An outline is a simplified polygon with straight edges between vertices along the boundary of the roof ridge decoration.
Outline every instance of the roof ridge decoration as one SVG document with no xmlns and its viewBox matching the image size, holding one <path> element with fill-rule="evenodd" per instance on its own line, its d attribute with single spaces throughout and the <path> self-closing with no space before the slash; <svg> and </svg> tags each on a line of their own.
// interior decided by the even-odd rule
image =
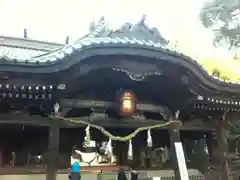
<svg viewBox="0 0 240 180">
<path fill-rule="evenodd" d="M 102 37 L 102 36 L 106 31 L 108 28 L 103 15 L 97 22 L 93 21 L 90 24 L 89 29 L 89 33 L 81 38 L 68 45 L 66 45 L 62 48 L 56 49 L 52 51 L 48 52 L 37 57 L 34 57 L 31 61 L 35 62 L 39 61 L 40 62 L 48 62 L 50 63 L 64 58 L 66 54 L 67 55 L 68 55 L 74 52 L 74 50 L 76 50 L 82 48 L 81 42 L 85 40 L 86 39 L 93 38 L 97 38 Z"/>
<path fill-rule="evenodd" d="M 128 23 L 123 24 L 119 29 L 113 30 L 108 27 L 103 15 L 97 22 L 93 21 L 90 24 L 89 33 L 83 37 L 64 47 L 56 51 L 49 52 L 38 57 L 33 58 L 31 61 L 35 62 L 38 61 L 44 63 L 48 61 L 50 63 L 62 59 L 67 55 L 71 54 L 75 51 L 85 47 L 93 44 L 108 43 L 113 43 L 137 44 L 145 46 L 152 46 L 164 49 L 168 49 L 168 41 L 162 36 L 157 28 L 149 28 L 145 22 L 146 18 L 146 15 L 143 15 L 142 19 L 138 23 L 134 24 Z"/>
<path fill-rule="evenodd" d="M 165 39 L 163 37 L 157 28 L 149 28 L 149 26 L 145 23 L 146 21 L 146 15 L 143 15 L 142 19 L 137 23 L 136 24 L 126 23 L 121 26 L 120 29 L 118 29 L 114 31 L 110 31 L 109 36 L 110 37 L 127 37 L 132 39 L 136 39 L 134 38 L 144 41 L 150 41 L 153 43 L 159 43 L 164 46 L 168 45 L 168 41 Z"/>
</svg>

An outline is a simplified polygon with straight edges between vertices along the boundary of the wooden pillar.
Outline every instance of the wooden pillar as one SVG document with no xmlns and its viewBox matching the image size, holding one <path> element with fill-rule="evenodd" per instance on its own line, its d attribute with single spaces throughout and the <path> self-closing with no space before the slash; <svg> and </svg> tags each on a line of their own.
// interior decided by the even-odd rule
<svg viewBox="0 0 240 180">
<path fill-rule="evenodd" d="M 176 180 L 181 180 L 180 176 L 180 172 L 177 160 L 175 145 L 173 145 L 177 142 L 180 142 L 180 134 L 179 129 L 171 129 L 169 130 L 170 138 L 170 142 L 171 156 L 172 154 L 171 159 L 174 171 L 175 179 Z"/>
<path fill-rule="evenodd" d="M 240 137 L 237 137 L 237 138 L 236 142 L 237 140 L 236 144 L 237 144 L 236 150 L 236 154 L 239 155 L 240 153 Z"/>
<path fill-rule="evenodd" d="M 213 153 L 213 137 L 212 132 L 207 132 L 206 135 L 206 142 L 209 156 L 211 156 Z"/>
<path fill-rule="evenodd" d="M 48 147 L 48 151 L 47 156 L 48 154 L 47 161 L 47 173 L 46 180 L 56 180 L 57 172 L 58 169 L 57 168 L 58 157 L 59 149 L 59 133 L 60 129 L 58 123 L 57 124 L 56 120 L 49 120 L 51 121 L 49 129 L 49 136 Z"/>
<path fill-rule="evenodd" d="M 199 151 L 200 149 L 200 157 L 199 155 L 200 161 L 198 161 L 203 163 L 201 164 L 200 162 L 200 172 L 201 170 L 204 176 L 204 180 L 211 180 L 211 178 L 209 174 L 209 162 L 210 160 L 209 155 L 212 151 L 211 146 L 211 134 L 210 136 L 208 132 L 206 134 L 205 132 L 203 136 L 200 140 L 201 143 L 200 144 Z"/>
<path fill-rule="evenodd" d="M 227 138 L 229 129 L 229 122 L 226 118 L 226 113 L 225 113 L 222 119 L 218 124 L 216 129 L 217 141 L 217 151 L 216 153 L 218 161 L 218 171 L 217 173 L 221 175 L 221 180 L 228 180 L 229 174 L 228 163 L 227 159 L 228 147 L 228 142 Z"/>
<path fill-rule="evenodd" d="M 178 163 L 176 147 L 176 143 L 181 143 L 180 134 L 180 123 L 175 123 L 171 125 L 169 130 L 170 138 L 170 145 L 171 155 L 171 159 L 174 171 L 175 179 L 176 180 L 181 180 L 179 164 Z"/>
</svg>

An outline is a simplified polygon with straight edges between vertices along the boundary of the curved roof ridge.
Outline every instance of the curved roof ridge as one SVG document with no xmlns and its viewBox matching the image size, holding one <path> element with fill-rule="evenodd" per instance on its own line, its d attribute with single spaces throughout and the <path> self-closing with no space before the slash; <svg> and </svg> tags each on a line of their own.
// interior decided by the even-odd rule
<svg viewBox="0 0 240 180">
<path fill-rule="evenodd" d="M 30 59 L 26 59 L 25 63 L 19 62 L 19 64 L 26 65 L 35 66 L 37 65 L 46 66 L 49 64 L 54 64 L 60 61 L 64 61 L 68 57 L 78 52 L 80 53 L 87 49 L 101 48 L 108 47 L 116 47 L 133 48 L 144 49 L 148 51 L 163 53 L 170 56 L 173 56 L 193 65 L 202 72 L 205 77 L 208 77 L 213 80 L 216 79 L 220 82 L 224 82 L 228 84 L 240 84 L 240 82 L 227 82 L 219 77 L 213 76 L 212 72 L 208 72 L 197 60 L 193 59 L 186 55 L 180 52 L 175 48 L 170 45 L 168 40 L 163 37 L 157 28 L 150 28 L 145 22 L 146 16 L 143 16 L 139 22 L 135 24 L 127 23 L 123 24 L 120 28 L 115 30 L 111 30 L 107 25 L 103 17 L 102 16 L 98 22 L 92 22 L 90 25 L 90 30 L 88 34 L 72 43 L 60 48 L 36 57 Z M 11 59 L 9 60 L 14 60 L 14 62 L 18 64 L 17 59 Z M 1 59 L 6 59 L 9 57 L 4 57 Z"/>
<path fill-rule="evenodd" d="M 97 40 L 101 38 L 106 38 L 104 39 L 110 38 L 114 39 L 125 38 L 129 38 L 133 40 L 141 41 L 150 41 L 151 43 L 155 43 L 159 45 L 163 48 L 167 48 L 168 42 L 161 34 L 157 28 L 149 28 L 147 24 L 145 22 L 146 18 L 145 14 L 140 21 L 138 23 L 134 24 L 128 23 L 128 22 L 124 24 L 118 29 L 113 30 L 108 27 L 103 15 L 97 22 L 93 21 L 90 24 L 89 33 L 82 37 L 74 41 L 74 42 L 56 50 L 54 50 L 33 58 L 31 61 L 46 61 L 45 57 L 52 61 L 56 61 L 58 58 L 62 59 L 64 55 L 63 55 L 61 51 L 65 51 L 66 49 L 67 53 L 65 54 L 71 54 L 71 52 L 73 52 L 72 48 L 75 49 L 79 49 L 78 45 L 80 45 L 82 41 L 93 40 Z M 61 53 L 59 54 L 57 56 L 57 53 Z"/>
<path fill-rule="evenodd" d="M 35 40 L 27 38 L 12 37 L 6 36 L 0 36 L 0 57 L 8 60 L 17 59 L 24 61 L 24 60 L 39 56 L 54 49 L 65 46 L 64 45 L 58 43 L 50 42 Z"/>
<path fill-rule="evenodd" d="M 32 61 L 36 61 L 44 57 L 45 56 L 49 56 L 50 54 L 50 57 L 52 53 L 54 53 L 58 52 L 58 51 L 63 49 L 67 49 L 67 48 L 72 46 L 72 44 L 77 43 L 82 40 L 88 38 L 92 38 L 99 37 L 103 31 L 103 30 L 106 26 L 106 22 L 105 21 L 104 16 L 102 16 L 97 23 L 97 25 L 93 20 L 90 24 L 89 30 L 90 29 L 89 33 L 88 33 L 82 37 L 76 40 L 72 43 L 66 45 L 60 48 L 56 49 L 53 50 L 45 53 L 38 56 L 33 57 Z M 51 59 L 54 60 L 54 58 Z"/>
</svg>

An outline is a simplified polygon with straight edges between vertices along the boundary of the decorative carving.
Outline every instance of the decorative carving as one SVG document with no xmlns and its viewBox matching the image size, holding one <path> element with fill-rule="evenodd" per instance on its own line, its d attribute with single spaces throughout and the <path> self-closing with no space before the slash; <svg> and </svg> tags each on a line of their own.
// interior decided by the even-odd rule
<svg viewBox="0 0 240 180">
<path fill-rule="evenodd" d="M 156 65 L 147 64 L 141 63 L 143 64 L 139 63 L 133 62 L 123 60 L 119 62 L 119 63 L 116 67 L 112 68 L 113 71 L 122 72 L 126 74 L 131 80 L 138 81 L 142 81 L 146 79 L 147 77 L 151 76 L 155 76 L 162 75 L 162 72 L 158 69 Z"/>
<path fill-rule="evenodd" d="M 106 109 L 96 108 L 91 108 L 92 112 L 90 116 L 90 120 L 100 120 L 98 119 L 107 120 L 108 119 L 108 115 L 106 113 Z"/>
<path fill-rule="evenodd" d="M 66 88 L 66 84 L 59 84 L 57 87 L 58 90 L 65 90 Z"/>
<path fill-rule="evenodd" d="M 83 38 L 87 37 L 91 37 L 90 38 L 102 36 L 103 33 L 104 35 L 104 33 L 109 31 L 107 27 L 106 28 L 106 24 L 104 16 L 102 16 L 97 22 L 93 21 L 90 24 L 89 29 L 89 33 Z"/>
<path fill-rule="evenodd" d="M 147 118 L 141 113 L 137 114 L 136 114 L 132 116 L 133 119 L 140 120 L 147 120 Z"/>
<path fill-rule="evenodd" d="M 60 116 L 65 117 L 67 114 L 72 108 L 61 108 Z"/>
<path fill-rule="evenodd" d="M 143 81 L 146 77 L 156 75 L 161 75 L 161 73 L 157 72 L 147 72 L 143 73 L 139 72 L 131 72 L 126 69 L 114 68 L 112 69 L 115 71 L 123 72 L 127 74 L 131 80 L 138 81 Z"/>
<path fill-rule="evenodd" d="M 108 33 L 109 37 L 126 37 L 131 39 L 135 38 L 141 40 L 145 40 L 149 41 L 149 40 L 155 43 L 159 43 L 162 45 L 167 45 L 168 43 L 169 42 L 165 39 L 163 37 L 157 28 L 149 28 L 149 27 L 146 23 L 146 15 L 143 15 L 141 19 L 138 23 L 134 24 L 129 23 L 129 22 L 124 24 L 118 29 L 114 31 L 111 31 L 111 33 Z"/>
<path fill-rule="evenodd" d="M 164 46 L 168 44 L 168 41 L 165 39 L 163 37 L 157 28 L 151 28 L 146 24 L 146 20 L 147 16 L 143 15 L 141 19 L 138 23 L 134 24 L 132 24 L 128 22 L 122 25 L 119 29 L 113 30 L 109 29 L 106 24 L 104 17 L 104 16 L 101 17 L 99 21 L 95 22 L 96 21 L 92 21 L 90 24 L 89 30 L 90 30 L 89 34 L 86 36 L 93 37 L 112 37 L 110 38 L 119 37 L 123 37 L 131 39 L 135 39 L 142 40 L 151 41 L 154 43 L 159 43 Z"/>
</svg>

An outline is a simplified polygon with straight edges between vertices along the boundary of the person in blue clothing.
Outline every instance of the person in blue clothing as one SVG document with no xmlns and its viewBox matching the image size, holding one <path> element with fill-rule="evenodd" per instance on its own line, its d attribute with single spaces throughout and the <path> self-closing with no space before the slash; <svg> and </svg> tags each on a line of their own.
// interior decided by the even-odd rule
<svg viewBox="0 0 240 180">
<path fill-rule="evenodd" d="M 73 152 L 72 155 L 71 170 L 71 171 L 69 175 L 69 179 L 74 180 L 80 180 L 81 178 L 81 173 L 80 169 L 81 171 L 80 160 L 82 158 L 78 157 L 81 155 L 79 155 L 75 152 Z"/>
</svg>

